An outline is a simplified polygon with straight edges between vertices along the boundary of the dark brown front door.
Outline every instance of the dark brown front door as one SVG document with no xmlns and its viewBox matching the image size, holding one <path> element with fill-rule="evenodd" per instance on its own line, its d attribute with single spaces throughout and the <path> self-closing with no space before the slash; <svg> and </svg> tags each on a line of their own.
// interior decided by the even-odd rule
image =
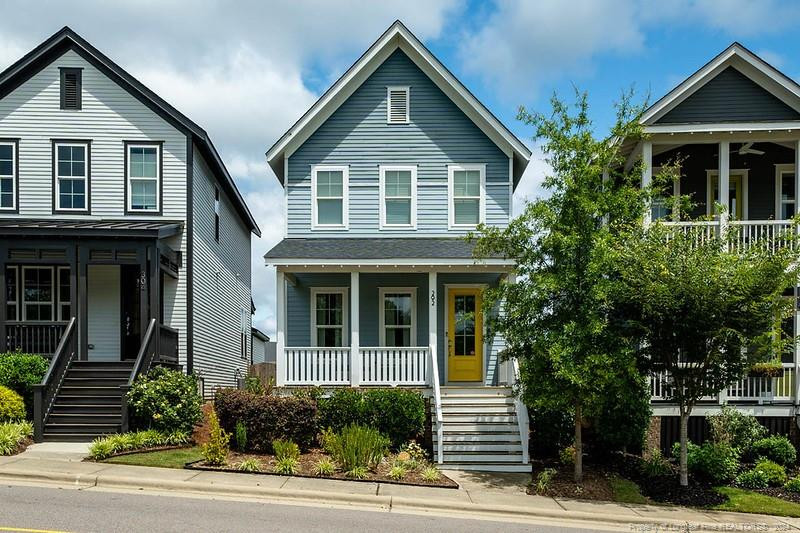
<svg viewBox="0 0 800 533">
<path fill-rule="evenodd" d="M 140 346 L 140 313 L 140 299 L 141 295 L 140 278 L 140 267 L 136 265 L 121 265 L 121 288 L 120 286 L 121 316 L 121 359 L 126 360 L 136 359 Z"/>
</svg>

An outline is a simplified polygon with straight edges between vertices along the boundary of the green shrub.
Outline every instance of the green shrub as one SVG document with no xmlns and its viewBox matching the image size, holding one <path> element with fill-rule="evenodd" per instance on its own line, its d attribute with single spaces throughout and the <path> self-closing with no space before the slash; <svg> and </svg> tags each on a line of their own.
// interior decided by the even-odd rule
<svg viewBox="0 0 800 533">
<path fill-rule="evenodd" d="M 646 477 L 651 478 L 664 476 L 673 472 L 673 469 L 671 465 L 663 455 L 659 449 L 654 449 L 650 455 L 640 463 L 640 472 Z"/>
<path fill-rule="evenodd" d="M 675 442 L 672 447 L 671 452 L 672 457 L 677 460 L 680 456 L 680 442 Z M 699 446 L 690 441 L 687 441 L 687 457 L 695 453 Z"/>
<path fill-rule="evenodd" d="M 784 484 L 784 489 L 790 492 L 800 493 L 800 477 L 796 477 L 787 481 L 785 485 Z"/>
<path fill-rule="evenodd" d="M 23 398 L 24 403 L 27 408 L 26 415 L 28 419 L 32 419 L 33 407 L 33 395 L 34 385 L 41 383 L 49 366 L 48 360 L 40 355 L 17 352 L 0 353 L 0 386 L 4 386 L 13 390 Z"/>
<path fill-rule="evenodd" d="M 197 390 L 196 376 L 161 367 L 156 367 L 137 379 L 126 397 L 134 427 L 142 429 L 153 429 L 165 432 L 181 431 L 190 434 L 194 426 L 202 417 L 202 399 Z"/>
<path fill-rule="evenodd" d="M 537 475 L 536 490 L 536 494 L 542 494 L 546 493 L 549 488 L 553 478 L 557 471 L 552 468 L 546 468 Z"/>
<path fill-rule="evenodd" d="M 530 410 L 531 448 L 531 454 L 537 457 L 546 458 L 557 458 L 560 451 L 574 442 L 574 416 L 572 412 L 555 409 L 546 409 L 538 407 Z"/>
<path fill-rule="evenodd" d="M 287 457 L 299 459 L 300 455 L 299 447 L 293 442 L 280 439 L 277 439 L 272 441 L 272 448 L 277 461 Z"/>
<path fill-rule="evenodd" d="M 738 450 L 727 444 L 721 443 L 706 442 L 701 447 L 693 446 L 687 460 L 689 471 L 698 476 L 712 482 L 720 484 L 727 483 L 735 479 L 739 466 L 739 457 Z"/>
<path fill-rule="evenodd" d="M 429 466 L 422 470 L 421 475 L 422 479 L 427 482 L 433 482 L 438 481 L 440 477 L 440 473 L 437 467 Z"/>
<path fill-rule="evenodd" d="M 393 480 L 397 481 L 403 479 L 407 472 L 403 466 L 399 465 L 393 465 L 388 473 L 388 477 Z"/>
<path fill-rule="evenodd" d="M 215 394 L 214 407 L 218 415 L 221 426 L 228 432 L 234 432 L 236 424 L 239 420 L 245 425 L 247 436 L 247 450 L 268 453 L 272 452 L 272 441 L 276 439 L 292 440 L 303 450 L 307 450 L 314 445 L 318 431 L 316 403 L 312 400 L 272 395 L 258 395 L 235 389 L 219 389 Z"/>
<path fill-rule="evenodd" d="M 245 390 L 251 394 L 262 395 L 266 394 L 267 390 L 262 383 L 259 377 L 252 375 L 248 375 L 245 379 Z"/>
<path fill-rule="evenodd" d="M 357 467 L 370 468 L 379 463 L 386 455 L 390 443 L 388 438 L 375 429 L 363 426 L 353 425 L 344 428 L 332 438 L 329 445 L 333 458 L 343 470 L 350 471 Z"/>
<path fill-rule="evenodd" d="M 241 452 L 245 451 L 247 448 L 247 432 L 246 427 L 242 421 L 237 421 L 235 426 L 235 430 L 234 434 L 236 445 L 236 449 Z"/>
<path fill-rule="evenodd" d="M 237 470 L 244 472 L 259 472 L 261 469 L 261 464 L 259 460 L 254 458 L 244 459 L 237 467 Z"/>
<path fill-rule="evenodd" d="M 769 485 L 775 487 L 784 485 L 787 481 L 787 475 L 783 466 L 772 461 L 764 459 L 758 462 L 753 469 L 754 470 L 762 472 L 765 476 Z"/>
<path fill-rule="evenodd" d="M 292 457 L 284 457 L 276 461 L 276 463 L 274 471 L 277 473 L 287 475 L 292 475 L 296 473 L 298 468 L 299 463 L 297 459 Z"/>
<path fill-rule="evenodd" d="M 574 446 L 571 445 L 566 447 L 559 452 L 559 461 L 566 466 L 575 465 L 576 451 Z"/>
<path fill-rule="evenodd" d="M 335 472 L 335 465 L 330 459 L 326 458 L 320 458 L 316 463 L 313 471 L 315 476 L 332 476 Z"/>
<path fill-rule="evenodd" d="M 423 396 L 417 391 L 402 389 L 370 389 L 364 390 L 349 388 L 335 389 L 327 398 L 322 397 L 318 398 L 320 427 L 332 429 L 337 432 L 349 425 L 359 425 L 372 427 L 390 438 L 393 448 L 397 449 L 410 440 L 420 437 L 424 433 L 425 413 L 425 402 Z"/>
<path fill-rule="evenodd" d="M 229 451 L 230 436 L 225 430 L 220 427 L 219 421 L 215 411 L 212 408 L 208 416 L 209 438 L 208 442 L 202 446 L 202 454 L 208 464 L 218 466 L 225 465 Z"/>
<path fill-rule="evenodd" d="M 614 386 L 601 397 L 601 403 L 597 414 L 592 417 L 592 437 L 590 441 L 594 455 L 608 456 L 614 452 L 623 451 L 638 454 L 642 451 L 647 430 L 651 421 L 650 394 L 650 381 L 634 370 L 616 380 Z"/>
<path fill-rule="evenodd" d="M 31 422 L 25 421 L 18 422 L 0 423 L 0 456 L 10 455 L 16 453 L 19 449 L 22 443 L 33 436 L 33 426 Z"/>
<path fill-rule="evenodd" d="M 765 458 L 785 466 L 793 465 L 796 460 L 796 450 L 788 438 L 782 435 L 774 435 L 759 440 L 754 443 L 750 449 L 750 453 L 756 458 Z"/>
<path fill-rule="evenodd" d="M 89 450 L 89 458 L 96 460 L 101 460 L 122 452 L 166 446 L 178 446 L 187 444 L 191 441 L 188 433 L 176 432 L 167 434 L 154 430 L 142 431 L 111 435 L 95 439 L 91 444 Z"/>
<path fill-rule="evenodd" d="M 753 416 L 742 412 L 725 404 L 719 414 L 706 417 L 710 428 L 711 437 L 714 442 L 726 444 L 739 449 L 741 453 L 747 453 L 754 443 L 767 435 L 767 429 Z"/>
<path fill-rule="evenodd" d="M 24 419 L 26 414 L 25 407 L 22 396 L 13 390 L 4 386 L 0 386 L 0 422 L 18 421 Z"/>
<path fill-rule="evenodd" d="M 749 489 L 763 489 L 769 486 L 767 473 L 754 468 L 741 474 L 736 478 L 735 483 L 738 486 Z"/>
<path fill-rule="evenodd" d="M 417 443 L 412 441 L 402 446 L 400 449 L 401 452 L 404 452 L 409 454 L 410 459 L 419 462 L 428 462 L 428 453 Z"/>
</svg>

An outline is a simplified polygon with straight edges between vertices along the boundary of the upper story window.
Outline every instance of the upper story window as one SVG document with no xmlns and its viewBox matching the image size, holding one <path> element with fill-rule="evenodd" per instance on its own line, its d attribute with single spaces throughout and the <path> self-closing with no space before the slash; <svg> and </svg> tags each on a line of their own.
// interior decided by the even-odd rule
<svg viewBox="0 0 800 533">
<path fill-rule="evenodd" d="M 387 123 L 392 124 L 407 124 L 410 120 L 410 88 L 406 86 L 400 87 L 395 86 L 393 87 L 387 87 Z"/>
<path fill-rule="evenodd" d="M 160 212 L 161 153 L 161 144 L 144 144 L 126 143 L 127 177 L 127 202 L 126 207 L 128 212 Z"/>
<path fill-rule="evenodd" d="M 416 228 L 416 200 L 417 170 L 416 166 L 397 166 L 381 165 L 380 170 L 380 215 L 382 228 Z"/>
<path fill-rule="evenodd" d="M 82 107 L 82 97 L 81 93 L 82 79 L 82 69 L 78 68 L 60 68 L 60 108 L 64 110 L 80 110 Z"/>
<path fill-rule="evenodd" d="M 17 197 L 16 191 L 17 185 L 17 143 L 14 141 L 0 141 L 0 210 L 7 210 L 12 211 L 17 209 L 16 201 Z"/>
<path fill-rule="evenodd" d="M 485 164 L 455 164 L 448 166 L 449 224 L 450 228 L 472 228 L 485 221 Z"/>
<path fill-rule="evenodd" d="M 90 159 L 88 142 L 54 141 L 54 199 L 56 211 L 75 212 L 88 212 L 89 201 Z"/>
<path fill-rule="evenodd" d="M 312 167 L 312 227 L 316 229 L 342 229 L 348 226 L 348 166 L 337 166 L 317 165 Z"/>
</svg>

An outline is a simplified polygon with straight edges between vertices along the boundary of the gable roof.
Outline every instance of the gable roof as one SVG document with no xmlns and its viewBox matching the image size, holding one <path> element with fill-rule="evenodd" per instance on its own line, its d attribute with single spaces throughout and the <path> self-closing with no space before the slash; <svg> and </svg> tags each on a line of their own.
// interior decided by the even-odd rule
<svg viewBox="0 0 800 533">
<path fill-rule="evenodd" d="M 315 103 L 266 153 L 267 160 L 280 182 L 284 183 L 284 157 L 289 156 L 322 125 L 395 50 L 400 49 L 434 82 L 479 129 L 513 160 L 514 185 L 516 186 L 531 157 L 531 151 L 480 102 L 410 31 L 399 19 L 393 23 L 378 39 Z"/>
<path fill-rule="evenodd" d="M 793 113 L 800 115 L 800 85 L 739 43 L 735 42 L 728 47 L 648 108 L 644 113 L 641 120 L 648 130 L 655 131 L 661 125 L 668 129 L 679 123 L 686 124 L 692 122 L 685 117 L 681 123 L 671 119 L 667 125 L 662 119 L 681 104 L 691 100 L 693 96 L 701 94 L 704 88 L 708 89 L 710 83 L 722 76 L 733 77 L 731 69 L 750 81 L 756 86 L 776 99 L 775 109 L 781 104 L 788 113 L 782 114 L 787 117 Z M 760 122 L 772 122 L 776 117 L 766 114 Z M 749 120 L 746 122 L 758 122 Z"/>
<path fill-rule="evenodd" d="M 70 28 L 65 26 L 5 70 L 0 75 L 0 100 L 6 96 L 67 51 L 72 50 L 98 69 L 137 99 L 172 125 L 191 138 L 205 158 L 225 190 L 232 199 L 239 215 L 253 233 L 260 236 L 260 230 L 256 222 L 206 131 L 153 92 L 98 50 Z"/>
</svg>

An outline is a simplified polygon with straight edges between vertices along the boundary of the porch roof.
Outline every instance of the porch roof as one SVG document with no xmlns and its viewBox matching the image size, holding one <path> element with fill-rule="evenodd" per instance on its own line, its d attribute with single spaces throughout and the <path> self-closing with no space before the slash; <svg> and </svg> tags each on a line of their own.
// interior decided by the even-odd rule
<svg viewBox="0 0 800 533">
<path fill-rule="evenodd" d="M 65 237 L 117 237 L 140 238 L 164 238 L 180 233 L 183 227 L 183 223 L 179 221 L 141 220 L 69 220 L 47 219 L 0 219 L 0 235 L 7 236 L 42 236 Z"/>
<path fill-rule="evenodd" d="M 277 244 L 264 256 L 267 264 L 292 264 L 306 261 L 310 263 L 319 263 L 323 261 L 345 263 L 362 262 L 366 264 L 390 261 L 407 263 L 412 262 L 428 263 L 432 261 L 436 263 L 471 263 L 511 264 L 511 261 L 501 257 L 495 257 L 484 259 L 474 259 L 473 254 L 474 244 L 462 238 L 286 238 Z"/>
</svg>

